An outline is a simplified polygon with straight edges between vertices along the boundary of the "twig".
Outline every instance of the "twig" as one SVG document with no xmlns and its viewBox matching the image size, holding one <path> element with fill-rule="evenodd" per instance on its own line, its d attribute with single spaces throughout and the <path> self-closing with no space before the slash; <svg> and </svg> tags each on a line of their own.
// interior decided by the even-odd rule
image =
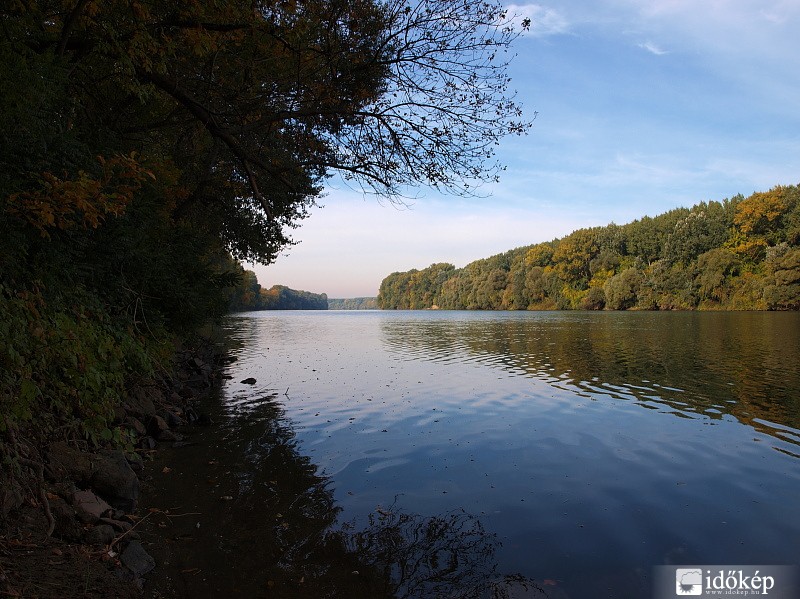
<svg viewBox="0 0 800 599">
<path fill-rule="evenodd" d="M 135 524 L 129 529 L 114 539 L 108 547 L 112 547 L 116 544 L 129 533 L 132 531 L 143 522 L 151 515 L 158 512 L 150 512 L 142 518 Z"/>
</svg>

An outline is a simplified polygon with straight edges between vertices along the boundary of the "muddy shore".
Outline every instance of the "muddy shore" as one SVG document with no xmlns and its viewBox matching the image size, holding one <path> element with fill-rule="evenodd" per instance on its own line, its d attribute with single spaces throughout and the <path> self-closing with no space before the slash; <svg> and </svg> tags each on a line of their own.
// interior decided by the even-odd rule
<svg viewBox="0 0 800 599">
<path fill-rule="evenodd" d="M 116 424 L 130 432 L 135 451 L 104 449 L 91 451 L 79 442 L 54 441 L 43 447 L 26 446 L 26 441 L 20 441 L 19 453 L 40 459 L 22 458 L 21 473 L 15 476 L 4 473 L 0 482 L 0 596 L 42 598 L 105 597 L 140 598 L 149 576 L 156 566 L 150 546 L 159 544 L 150 529 L 147 540 L 142 539 L 143 525 L 161 510 L 150 506 L 147 492 L 153 488 L 154 458 L 165 447 L 187 445 L 181 433 L 189 425 L 209 424 L 199 405 L 219 380 L 220 367 L 227 359 L 209 343 L 198 349 L 180 351 L 173 374 L 135 386 L 115 412 Z"/>
</svg>

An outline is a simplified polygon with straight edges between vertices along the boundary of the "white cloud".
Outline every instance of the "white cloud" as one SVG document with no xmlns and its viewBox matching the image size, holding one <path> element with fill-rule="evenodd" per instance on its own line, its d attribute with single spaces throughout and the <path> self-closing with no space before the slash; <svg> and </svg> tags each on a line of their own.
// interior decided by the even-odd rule
<svg viewBox="0 0 800 599">
<path fill-rule="evenodd" d="M 537 4 L 531 3 L 525 4 L 511 4 L 506 6 L 507 12 L 509 17 L 516 21 L 528 17 L 531 21 L 530 34 L 534 36 L 540 36 L 554 35 L 566 33 L 569 29 L 569 24 L 565 16 L 560 11 Z"/>
<path fill-rule="evenodd" d="M 655 44 L 649 41 L 642 43 L 638 44 L 638 48 L 639 47 L 655 55 L 660 56 L 665 55 L 670 52 L 661 48 Z"/>
</svg>

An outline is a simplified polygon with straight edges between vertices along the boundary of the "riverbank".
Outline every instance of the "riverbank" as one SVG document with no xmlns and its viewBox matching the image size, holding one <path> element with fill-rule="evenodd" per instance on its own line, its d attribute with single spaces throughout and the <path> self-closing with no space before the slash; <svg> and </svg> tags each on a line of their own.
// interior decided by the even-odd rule
<svg viewBox="0 0 800 599">
<path fill-rule="evenodd" d="M 140 597 L 147 576 L 157 564 L 140 538 L 141 524 L 153 515 L 155 507 L 147 509 L 147 488 L 153 477 L 153 456 L 164 446 L 185 444 L 179 429 L 187 424 L 208 422 L 197 405 L 210 391 L 218 378 L 219 366 L 225 359 L 208 340 L 197 347 L 179 350 L 172 373 L 140 384 L 131 389 L 115 411 L 115 424 L 128 432 L 128 444 L 124 450 L 107 448 L 90 451 L 85 443 L 61 440 L 44 444 L 30 441 L 30 436 L 17 436 L 10 429 L 10 459 L 16 459 L 19 468 L 3 471 L 0 487 L 0 595 L 12 597 Z"/>
</svg>

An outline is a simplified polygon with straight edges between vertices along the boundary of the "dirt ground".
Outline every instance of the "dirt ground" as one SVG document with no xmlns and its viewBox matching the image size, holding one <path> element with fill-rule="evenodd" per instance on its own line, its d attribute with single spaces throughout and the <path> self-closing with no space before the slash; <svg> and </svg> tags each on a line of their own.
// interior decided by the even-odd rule
<svg viewBox="0 0 800 599">
<path fill-rule="evenodd" d="M 107 549 L 71 543 L 46 536 L 47 522 L 42 510 L 25 505 L 20 516 L 0 531 L 0 597 L 10 597 L 50 599 L 107 598 L 132 599 L 142 597 L 132 580 L 123 580 L 118 573 L 122 571 L 116 558 L 108 556 Z"/>
</svg>

